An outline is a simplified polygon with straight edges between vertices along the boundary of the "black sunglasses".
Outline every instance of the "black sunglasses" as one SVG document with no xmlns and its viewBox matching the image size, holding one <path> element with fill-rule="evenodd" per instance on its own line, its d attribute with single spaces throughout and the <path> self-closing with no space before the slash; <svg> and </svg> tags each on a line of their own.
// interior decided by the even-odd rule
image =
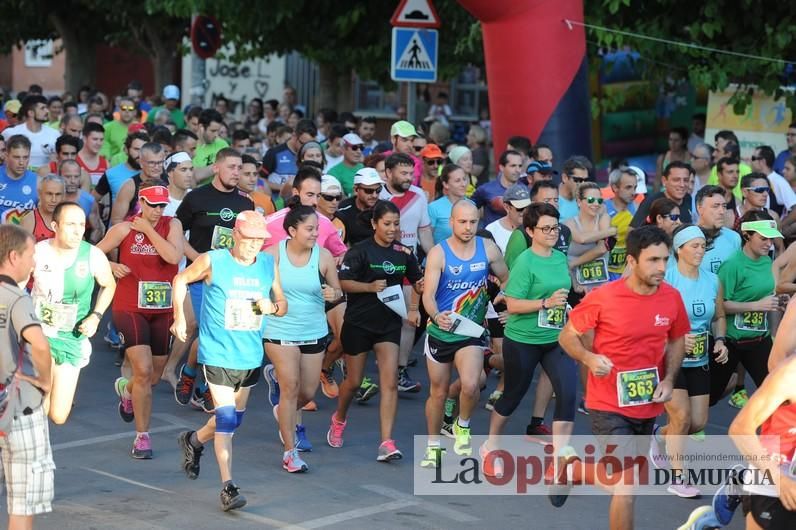
<svg viewBox="0 0 796 530">
<path fill-rule="evenodd" d="M 343 196 L 340 194 L 336 195 L 332 195 L 321 193 L 320 196 L 325 200 L 329 202 L 336 201 L 341 201 Z"/>
<path fill-rule="evenodd" d="M 588 181 L 588 178 L 578 177 L 573 177 L 575 176 L 569 178 L 575 182 L 575 183 L 580 184 L 584 183 Z"/>
<path fill-rule="evenodd" d="M 413 146 L 413 149 L 417 152 L 421 152 L 424 148 L 426 146 Z"/>
<path fill-rule="evenodd" d="M 359 151 L 362 150 L 363 146 L 361 145 L 347 145 L 348 148 L 355 151 Z"/>
<path fill-rule="evenodd" d="M 382 189 L 382 185 L 377 188 L 369 188 L 359 187 L 360 190 L 369 195 L 380 193 Z"/>
<path fill-rule="evenodd" d="M 753 192 L 756 193 L 768 193 L 770 190 L 770 188 L 766 186 L 759 186 L 757 187 L 747 187 L 743 189 L 748 190 Z"/>
<path fill-rule="evenodd" d="M 437 166 L 441 164 L 442 163 L 442 159 L 425 159 L 425 163 L 429 165 Z"/>
<path fill-rule="evenodd" d="M 679 215 L 681 214 L 667 214 L 661 216 L 665 218 L 667 217 L 673 222 L 675 222 L 679 220 L 681 216 Z"/>
</svg>

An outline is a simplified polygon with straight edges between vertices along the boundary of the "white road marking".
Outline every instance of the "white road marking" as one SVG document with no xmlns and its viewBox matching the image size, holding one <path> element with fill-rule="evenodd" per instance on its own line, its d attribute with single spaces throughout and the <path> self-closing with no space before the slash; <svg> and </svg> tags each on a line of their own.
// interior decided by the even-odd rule
<svg viewBox="0 0 796 530">
<path fill-rule="evenodd" d="M 425 510 L 440 516 L 459 522 L 465 523 L 478 521 L 479 519 L 470 515 L 462 513 L 456 510 L 442 506 L 438 504 L 424 500 L 422 498 L 405 493 L 395 489 L 376 484 L 360 486 L 364 489 L 397 500 L 412 501 Z"/>
<path fill-rule="evenodd" d="M 135 430 L 127 432 L 118 433 L 71 441 L 52 445 L 52 450 L 55 451 L 98 444 L 125 438 L 134 438 L 136 434 Z M 183 429 L 184 425 L 168 425 L 150 429 L 149 433 L 154 433 L 165 432 Z"/>
<path fill-rule="evenodd" d="M 104 476 L 118 480 L 127 483 L 152 490 L 165 493 L 169 493 L 174 494 L 174 491 L 164 489 L 133 480 L 120 476 L 107 472 L 87 467 L 82 467 L 80 468 L 103 476 Z"/>
</svg>

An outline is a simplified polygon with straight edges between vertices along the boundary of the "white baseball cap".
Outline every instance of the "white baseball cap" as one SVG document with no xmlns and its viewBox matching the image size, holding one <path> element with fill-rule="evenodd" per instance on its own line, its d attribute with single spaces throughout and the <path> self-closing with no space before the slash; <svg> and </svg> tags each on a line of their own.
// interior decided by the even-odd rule
<svg viewBox="0 0 796 530">
<path fill-rule="evenodd" d="M 326 193 L 332 191 L 342 191 L 342 187 L 338 179 L 331 175 L 323 175 L 321 183 L 321 193 Z"/>
<path fill-rule="evenodd" d="M 358 170 L 354 177 L 354 184 L 367 186 L 374 185 L 381 185 L 384 183 L 375 168 L 365 167 Z"/>
<path fill-rule="evenodd" d="M 364 143 L 360 136 L 355 133 L 348 133 L 343 136 L 343 141 L 348 145 L 363 145 Z"/>
</svg>

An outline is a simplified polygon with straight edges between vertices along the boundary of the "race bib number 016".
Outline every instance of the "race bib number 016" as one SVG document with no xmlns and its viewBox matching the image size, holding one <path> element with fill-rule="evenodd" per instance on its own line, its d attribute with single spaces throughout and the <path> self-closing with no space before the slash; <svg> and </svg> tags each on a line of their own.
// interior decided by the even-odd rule
<svg viewBox="0 0 796 530">
<path fill-rule="evenodd" d="M 224 312 L 225 322 L 225 329 L 233 331 L 260 331 L 263 317 L 256 308 L 256 304 L 252 300 L 231 299 L 227 299 Z"/>
<path fill-rule="evenodd" d="M 608 280 L 608 275 L 607 266 L 605 258 L 601 258 L 581 265 L 577 267 L 576 274 L 577 282 L 581 285 L 590 285 L 604 282 Z"/>
<path fill-rule="evenodd" d="M 233 247 L 234 243 L 232 236 L 233 230 L 229 228 L 217 225 L 214 228 L 211 241 L 211 249 L 215 250 L 218 249 L 228 249 Z"/>
<path fill-rule="evenodd" d="M 172 307 L 172 289 L 171 284 L 167 282 L 149 281 L 139 281 L 138 286 L 138 309 L 167 309 Z"/>
<path fill-rule="evenodd" d="M 70 332 L 75 328 L 77 321 L 77 317 L 78 305 L 52 302 L 38 299 L 36 305 L 36 314 L 39 319 L 44 325 L 60 331 Z"/>
<path fill-rule="evenodd" d="M 537 324 L 540 328 L 561 330 L 566 323 L 569 309 L 569 306 L 559 306 L 552 308 L 544 308 L 539 310 Z"/>
<path fill-rule="evenodd" d="M 659 376 L 657 367 L 623 372 L 618 373 L 617 380 L 618 406 L 623 407 L 636 406 L 648 404 L 652 402 L 653 393 L 659 382 Z"/>
<path fill-rule="evenodd" d="M 748 311 L 746 312 L 735 314 L 734 324 L 738 330 L 747 331 L 763 332 L 767 331 L 767 316 L 765 312 L 759 311 Z"/>
<path fill-rule="evenodd" d="M 694 339 L 694 343 L 691 352 L 687 353 L 685 359 L 688 360 L 699 360 L 704 357 L 707 352 L 708 346 L 708 332 L 706 331 L 695 335 Z"/>
</svg>

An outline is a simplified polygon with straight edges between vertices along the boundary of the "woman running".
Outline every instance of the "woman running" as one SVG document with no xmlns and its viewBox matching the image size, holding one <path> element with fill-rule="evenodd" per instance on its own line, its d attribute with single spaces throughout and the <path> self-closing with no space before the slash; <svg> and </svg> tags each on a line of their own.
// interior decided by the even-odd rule
<svg viewBox="0 0 796 530">
<path fill-rule="evenodd" d="M 318 229 L 318 215 L 311 206 L 294 205 L 285 217 L 283 227 L 290 237 L 267 249 L 272 256 L 279 271 L 283 291 L 290 309 L 284 317 L 266 317 L 264 340 L 267 356 L 274 365 L 280 387 L 280 401 L 273 409 L 279 423 L 280 437 L 284 443 L 283 468 L 290 473 L 307 471 L 308 467 L 297 451 L 309 451 L 313 448 L 306 438 L 305 428 L 297 418 L 297 411 L 313 398 L 319 382 L 328 332 L 325 316 L 324 302 L 334 302 L 342 297 L 334 261 L 330 253 L 317 245 Z"/>
<path fill-rule="evenodd" d="M 150 186 L 139 190 L 140 212 L 133 218 L 113 226 L 97 246 L 105 255 L 119 249 L 118 263 L 111 263 L 111 268 L 118 283 L 112 307 L 113 322 L 122 336 L 126 355 L 132 370 L 132 378 L 118 377 L 113 385 L 119 398 L 119 413 L 124 422 L 136 422 L 136 435 L 132 450 L 133 459 L 152 459 L 152 452 L 149 428 L 152 405 L 152 387 L 158 383 L 168 356 L 172 321 L 172 281 L 178 270 L 178 265 L 183 257 L 183 232 L 181 223 L 175 218 L 163 215 L 163 210 L 169 203 L 168 189 L 163 186 Z"/>
<path fill-rule="evenodd" d="M 562 352 L 557 338 L 567 319 L 567 299 L 571 284 L 566 255 L 555 249 L 560 229 L 558 212 L 553 206 L 537 202 L 526 208 L 523 218 L 524 228 L 533 234 L 531 246 L 518 257 L 510 273 L 505 290 L 505 297 L 509 315 L 505 329 L 503 345 L 503 360 L 505 368 L 505 387 L 502 395 L 495 404 L 491 415 L 489 439 L 480 449 L 484 473 L 493 476 L 503 476 L 501 459 L 486 458 L 490 451 L 498 449 L 498 438 L 511 415 L 523 399 L 531 383 L 537 365 L 541 364 L 551 380 L 556 396 L 556 403 L 553 425 L 553 442 L 557 452 L 572 433 L 576 404 L 577 363 Z"/>
<path fill-rule="evenodd" d="M 667 198 L 663 197 L 654 201 L 650 207 L 649 213 L 645 224 L 657 226 L 662 229 L 671 237 L 675 228 L 681 224 L 679 206 L 675 202 Z"/>
<path fill-rule="evenodd" d="M 391 309 L 405 307 L 401 287 L 405 278 L 414 285 L 416 293 L 422 289 L 422 273 L 412 250 L 396 241 L 400 236 L 400 212 L 392 202 L 378 201 L 373 209 L 372 224 L 375 232 L 372 237 L 355 245 L 346 253 L 340 273 L 340 283 L 348 298 L 341 338 L 345 355 L 346 377 L 340 386 L 337 410 L 332 416 L 327 441 L 331 447 L 342 447 L 349 406 L 362 381 L 367 351 L 374 350 L 377 358 L 381 391 L 380 409 L 381 437 L 377 460 L 384 462 L 402 458 L 402 453 L 397 449 L 392 433 L 397 407 L 398 356 L 403 316 Z M 420 317 L 416 308 L 408 312 L 408 320 L 418 326 Z"/>
<path fill-rule="evenodd" d="M 436 193 L 439 198 L 428 204 L 428 211 L 431 222 L 434 244 L 441 242 L 452 235 L 450 224 L 451 213 L 453 205 L 459 200 L 465 197 L 467 185 L 465 170 L 454 164 L 446 164 L 436 182 Z"/>
<path fill-rule="evenodd" d="M 578 187 L 577 198 L 579 212 L 578 215 L 565 221 L 565 225 L 569 227 L 572 233 L 572 241 L 567 255 L 572 269 L 573 289 L 580 294 L 584 294 L 593 288 L 606 283 L 609 279 L 607 266 L 608 250 L 605 239 L 616 235 L 617 231 L 616 227 L 612 227 L 610 217 L 603 212 L 603 200 L 599 186 L 592 182 L 585 182 Z"/>
<path fill-rule="evenodd" d="M 789 299 L 787 295 L 775 296 L 775 280 L 772 271 L 772 261 L 769 255 L 774 239 L 783 237 L 773 220 L 764 211 L 748 211 L 741 220 L 742 249 L 730 256 L 720 267 L 718 273 L 724 293 L 724 311 L 728 315 L 727 332 L 729 356 L 727 364 L 719 364 L 711 359 L 710 367 L 711 375 L 710 406 L 714 405 L 724 394 L 727 384 L 739 363 L 743 365 L 758 388 L 768 374 L 767 364 L 772 342 L 768 321 L 768 312 L 783 312 Z"/>
<path fill-rule="evenodd" d="M 667 268 L 665 280 L 680 292 L 689 316 L 691 331 L 685 338 L 685 356 L 675 384 L 671 401 L 664 404 L 669 420 L 668 424 L 654 430 L 651 448 L 654 464 L 660 454 L 660 443 L 665 439 L 666 449 L 672 469 L 682 471 L 683 440 L 686 435 L 702 434 L 708 418 L 710 387 L 710 375 L 709 360 L 712 356 L 718 364 L 727 363 L 728 350 L 725 344 L 726 325 L 721 285 L 716 275 L 700 268 L 706 249 L 706 239 L 701 229 L 694 225 L 683 225 L 674 230 L 673 247 L 676 266 Z M 671 485 L 667 491 L 681 497 L 690 498 L 700 495 L 699 488 L 684 483 Z"/>
</svg>

